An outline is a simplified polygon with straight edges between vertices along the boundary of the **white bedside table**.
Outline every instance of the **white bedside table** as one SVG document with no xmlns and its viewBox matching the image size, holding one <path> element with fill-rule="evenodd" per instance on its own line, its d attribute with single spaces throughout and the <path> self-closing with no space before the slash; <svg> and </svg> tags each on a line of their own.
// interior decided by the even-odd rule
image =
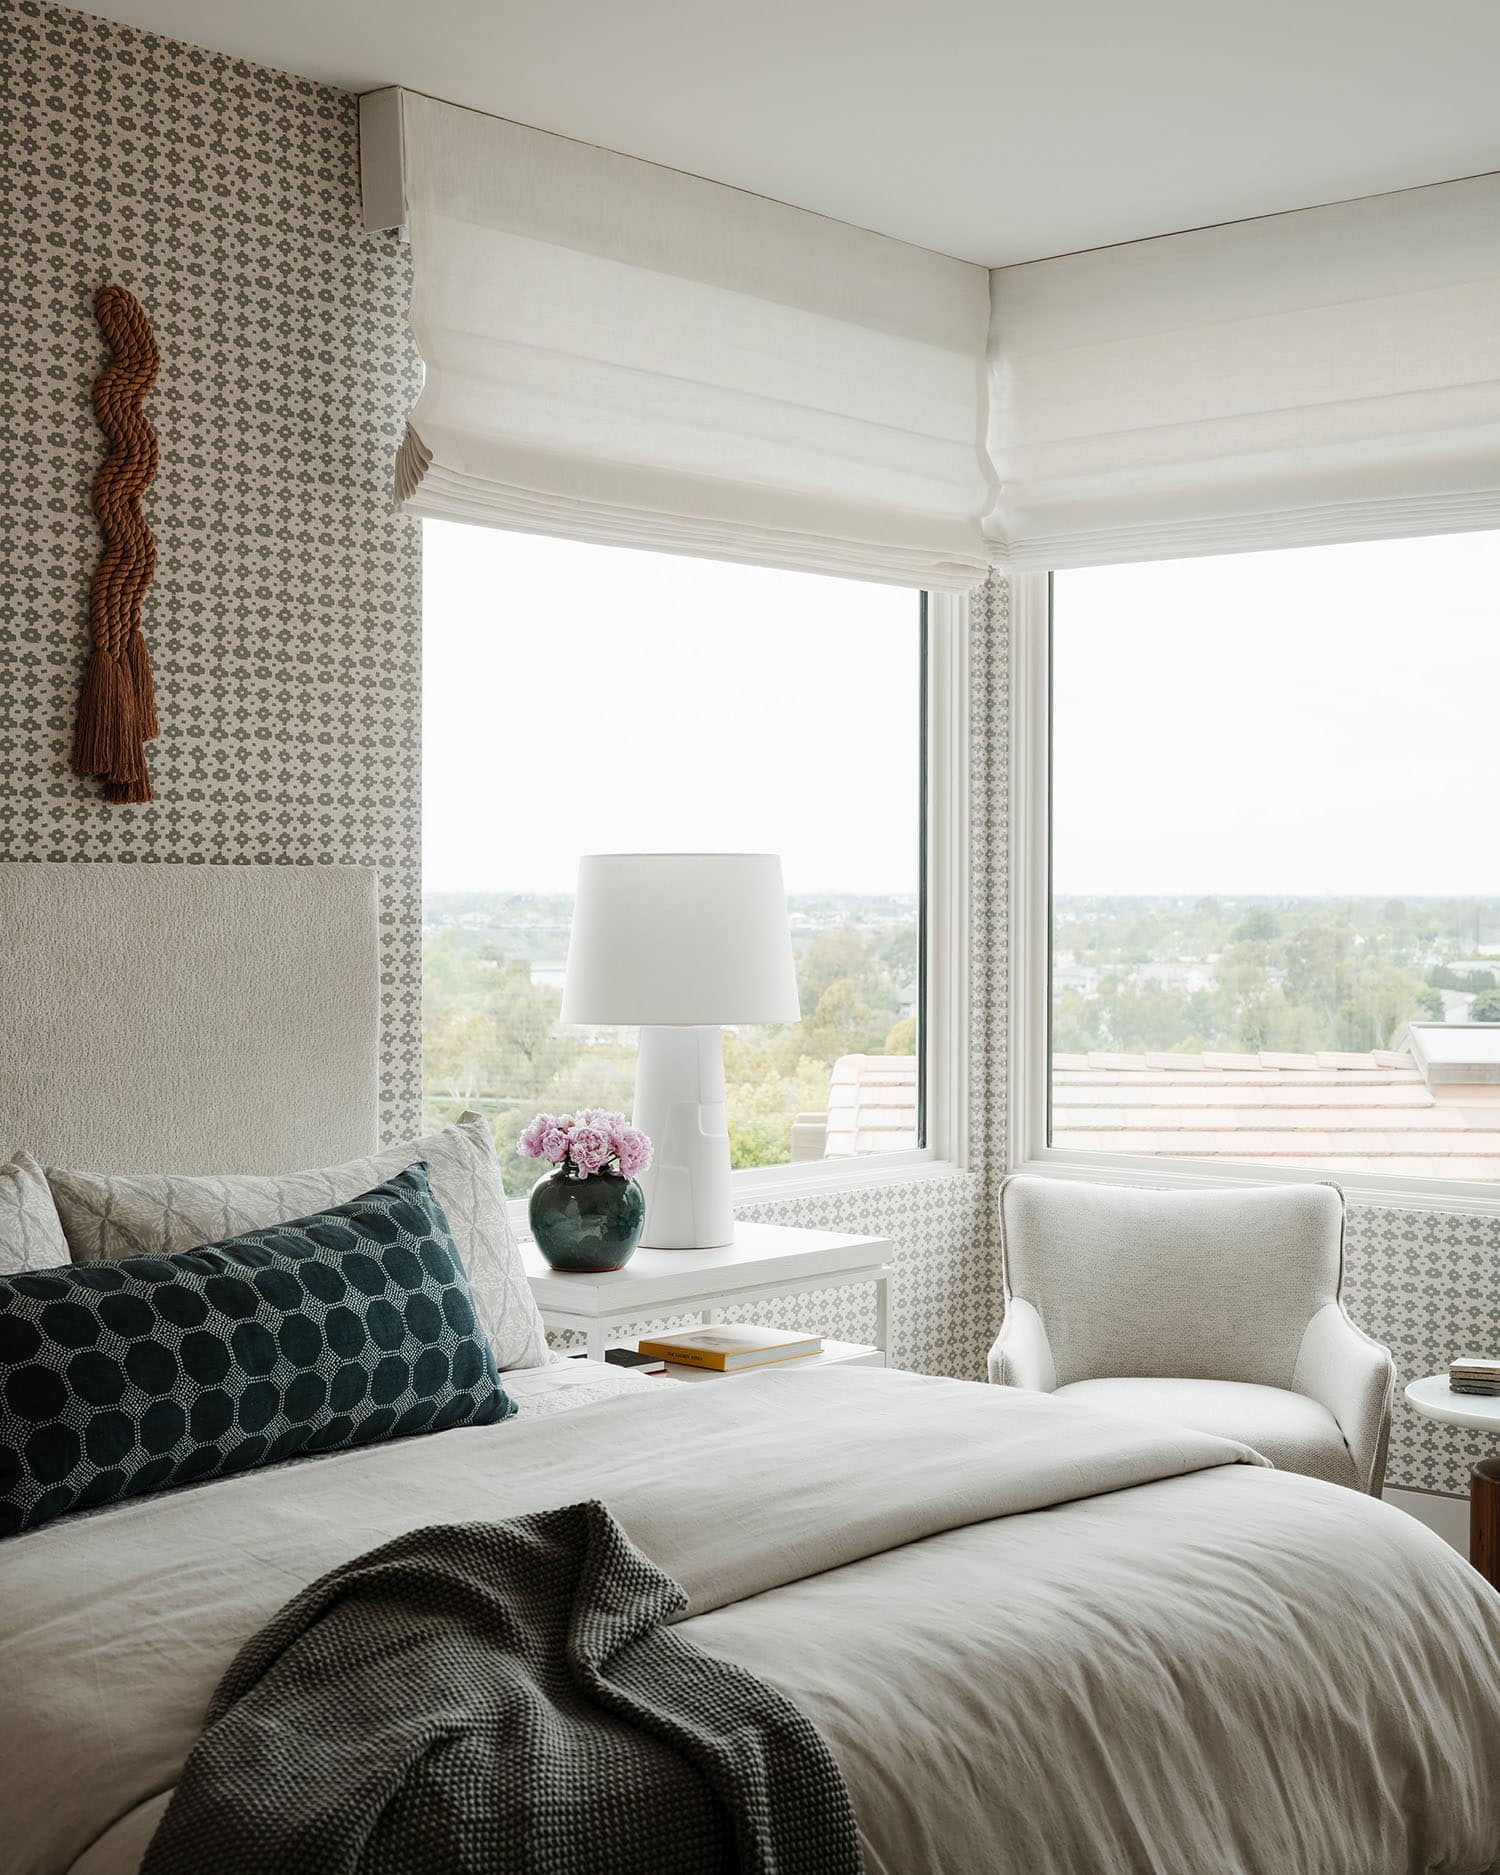
<svg viewBox="0 0 1500 1875">
<path fill-rule="evenodd" d="M 591 1359 L 603 1359 L 610 1328 L 642 1319 L 698 1312 L 710 1323 L 723 1308 L 756 1300 L 859 1283 L 874 1283 L 876 1294 L 876 1344 L 826 1343 L 822 1354 L 789 1365 L 852 1363 L 884 1366 L 888 1350 L 888 1241 L 881 1238 L 739 1222 L 733 1245 L 703 1250 L 638 1249 L 623 1270 L 594 1274 L 563 1274 L 552 1270 L 530 1239 L 519 1244 L 532 1292 L 547 1327 L 584 1333 Z M 699 1378 L 701 1370 L 683 1369 L 682 1377 Z"/>
<path fill-rule="evenodd" d="M 1452 1392 L 1446 1373 L 1413 1380 L 1405 1388 L 1405 1400 L 1419 1413 L 1436 1421 L 1487 1433 L 1500 1446 L 1500 1398 Z M 1472 1466 L 1470 1499 L 1471 1515 L 1470 1560 L 1493 1586 L 1500 1588 L 1500 1456 L 1479 1460 Z"/>
</svg>

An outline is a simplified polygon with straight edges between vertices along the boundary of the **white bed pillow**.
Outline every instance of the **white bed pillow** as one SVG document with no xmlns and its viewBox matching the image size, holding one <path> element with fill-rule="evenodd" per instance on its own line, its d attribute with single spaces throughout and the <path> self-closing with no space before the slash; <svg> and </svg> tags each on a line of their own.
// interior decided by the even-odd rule
<svg viewBox="0 0 1500 1875">
<path fill-rule="evenodd" d="M 24 1153 L 19 1153 L 0 1169 L 0 1277 L 65 1265 L 69 1262 L 69 1247 L 43 1167 Z"/>
<path fill-rule="evenodd" d="M 175 1253 L 308 1215 L 349 1201 L 419 1160 L 428 1163 L 431 1188 L 447 1216 L 470 1282 L 477 1313 L 502 1371 L 541 1365 L 551 1360 L 541 1319 L 532 1297 L 508 1219 L 498 1159 L 488 1126 L 479 1114 L 465 1113 L 455 1125 L 416 1141 L 335 1166 L 284 1175 L 100 1175 L 47 1167 L 46 1176 L 73 1262 L 88 1262 L 144 1254 Z"/>
</svg>

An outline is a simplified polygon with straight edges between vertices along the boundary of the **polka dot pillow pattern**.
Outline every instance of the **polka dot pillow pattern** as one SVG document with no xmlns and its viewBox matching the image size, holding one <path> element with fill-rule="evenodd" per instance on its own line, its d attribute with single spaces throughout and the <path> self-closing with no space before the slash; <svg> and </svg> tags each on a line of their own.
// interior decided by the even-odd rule
<svg viewBox="0 0 1500 1875">
<path fill-rule="evenodd" d="M 509 1417 L 517 1408 L 504 1392 L 446 1219 L 420 1162 L 359 1197 L 321 1213 L 176 1255 L 150 1255 L 22 1273 L 0 1279 L 0 1536 L 34 1528 L 68 1511 L 300 1455 Z"/>
</svg>

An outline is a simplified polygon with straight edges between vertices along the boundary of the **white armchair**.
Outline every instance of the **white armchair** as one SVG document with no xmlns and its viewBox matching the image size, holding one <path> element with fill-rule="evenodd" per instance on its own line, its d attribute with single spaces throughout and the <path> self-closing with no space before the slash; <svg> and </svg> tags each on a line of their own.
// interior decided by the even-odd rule
<svg viewBox="0 0 1500 1875">
<path fill-rule="evenodd" d="M 1390 1351 L 1355 1328 L 1342 1308 L 1344 1201 L 1337 1186 L 1313 1184 L 1202 1191 L 1136 1189 L 1018 1175 L 1004 1182 L 1000 1199 L 1006 1315 L 988 1360 L 991 1381 L 1069 1396 L 1135 1416 L 1167 1420 L 1244 1441 L 1279 1466 L 1379 1495 L 1383 1482 L 1395 1370 Z"/>
</svg>

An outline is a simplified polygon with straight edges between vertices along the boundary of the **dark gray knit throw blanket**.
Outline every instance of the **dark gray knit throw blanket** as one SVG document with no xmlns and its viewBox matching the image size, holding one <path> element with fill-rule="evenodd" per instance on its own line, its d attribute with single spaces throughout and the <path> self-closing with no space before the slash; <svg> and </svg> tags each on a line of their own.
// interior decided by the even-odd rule
<svg viewBox="0 0 1500 1875">
<path fill-rule="evenodd" d="M 639 1553 L 601 1503 L 589 1502 L 497 1523 L 435 1526 L 413 1532 L 335 1570 L 299 1594 L 241 1651 L 215 1694 L 202 1731 L 142 1865 L 142 1875 L 564 1875 L 705 1875 L 723 1870 L 772 1875 L 857 1875 L 862 1863 L 849 1797 L 826 1743 L 795 1706 L 746 1671 L 701 1653 L 665 1623 L 686 1606 L 683 1591 Z"/>
</svg>

